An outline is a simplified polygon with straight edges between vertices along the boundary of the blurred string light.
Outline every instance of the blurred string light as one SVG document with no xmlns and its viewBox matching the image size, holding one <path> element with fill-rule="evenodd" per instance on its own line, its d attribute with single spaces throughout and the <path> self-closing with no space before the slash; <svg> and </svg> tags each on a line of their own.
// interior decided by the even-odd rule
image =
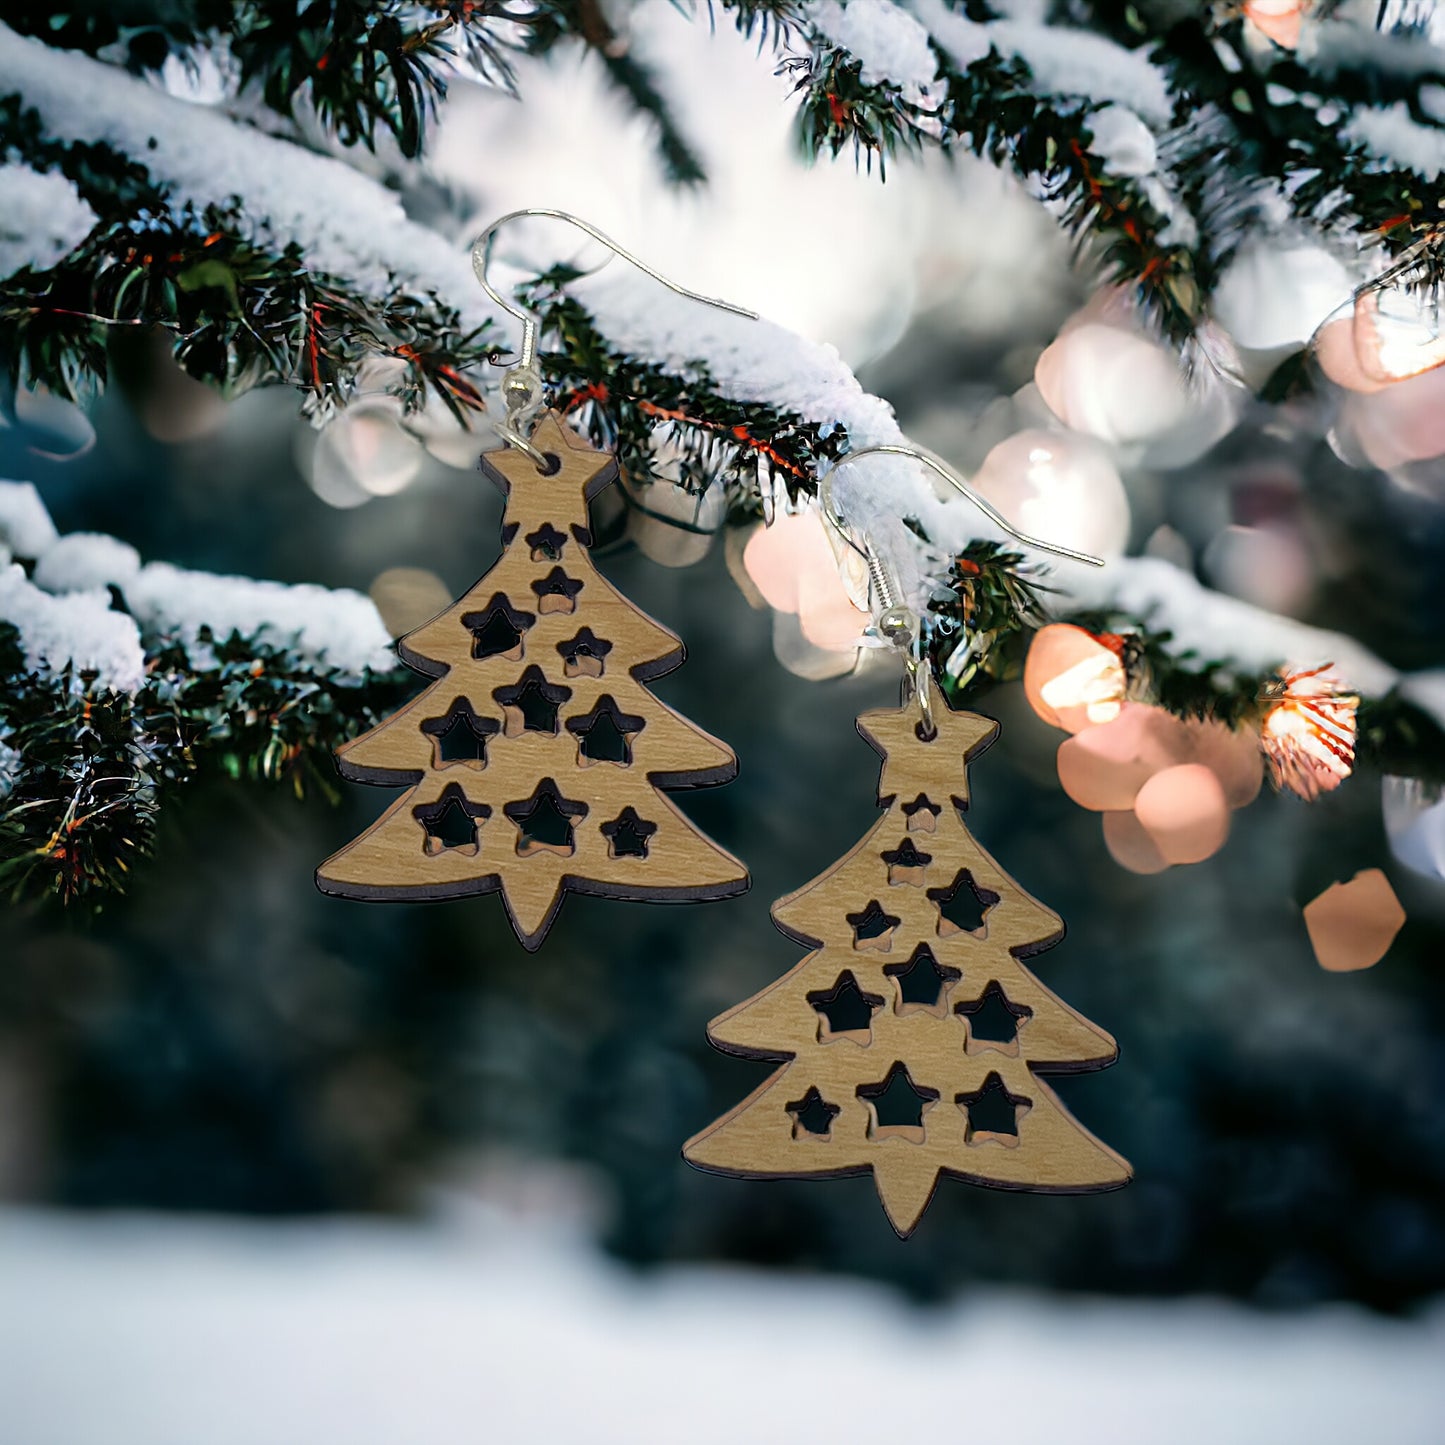
<svg viewBox="0 0 1445 1445">
<path fill-rule="evenodd" d="M 870 614 L 858 604 L 858 578 L 851 589 L 841 569 L 850 565 L 847 557 L 841 558 L 832 535 L 817 510 L 809 507 L 794 513 L 779 512 L 770 526 L 753 529 L 742 552 L 741 565 L 753 590 L 774 610 L 774 651 L 782 665 L 799 675 L 817 679 L 842 675 L 854 669 L 863 632 L 870 622 Z M 861 591 L 866 602 L 866 581 Z"/>
<path fill-rule="evenodd" d="M 1359 698 L 1345 691 L 1340 679 L 1326 666 L 1284 671 L 1276 687 L 1265 695 L 1268 708 L 1261 725 L 1262 744 L 1276 787 L 1286 787 L 1308 800 L 1337 787 L 1353 770 Z"/>
<path fill-rule="evenodd" d="M 1353 770 L 1359 701 L 1328 666 L 1283 670 L 1258 698 L 1254 710 L 1232 726 L 1220 720 L 1186 719 L 1134 699 L 1148 689 L 1148 677 L 1130 677 L 1129 640 L 1053 623 L 1036 633 L 1024 666 L 1024 694 L 1040 719 L 1074 735 L 1061 742 L 1056 759 L 1060 785 L 1080 807 L 1103 814 L 1105 845 L 1122 866 L 1144 874 L 1210 857 L 1229 837 L 1229 814 L 1257 797 L 1266 766 L 1275 785 L 1310 801 L 1337 787 Z M 1437 791 L 1399 789 L 1386 795 L 1395 810 L 1386 825 L 1423 871 L 1437 871 L 1445 850 L 1445 811 Z"/>
<path fill-rule="evenodd" d="M 1312 0 L 1244 0 L 1242 11 L 1247 21 L 1268 41 L 1282 48 L 1292 50 L 1298 47 L 1303 19 L 1312 7 Z"/>
<path fill-rule="evenodd" d="M 1117 291 L 1105 290 L 1067 320 L 1036 362 L 1034 380 L 1041 398 L 1061 423 L 1113 448 L 1132 462 L 1167 467 L 1184 466 L 1201 455 L 1236 426 L 1245 391 L 1207 364 L 1198 367 L 1192 380 L 1181 368 L 1176 354 L 1144 330 L 1127 298 Z"/>
<path fill-rule="evenodd" d="M 1072 733 L 1117 719 L 1127 694 L 1127 678 L 1120 656 L 1121 638 L 1094 635 L 1082 628 L 1068 624 L 1050 624 L 1036 633 L 1025 662 L 1023 685 L 1028 703 L 1043 721 Z"/>
<path fill-rule="evenodd" d="M 325 424 L 311 449 L 306 474 L 315 494 L 330 505 L 342 509 L 358 506 L 374 497 L 394 495 L 404 490 L 420 472 L 426 455 L 421 445 L 401 429 L 402 406 L 394 397 L 372 394 L 359 397 Z"/>
<path fill-rule="evenodd" d="M 1432 292 L 1422 293 L 1401 285 L 1361 287 L 1345 314 L 1335 314 L 1320 327 L 1314 345 L 1322 370 L 1336 383 L 1353 391 L 1372 392 L 1430 371 L 1445 363 L 1445 337 L 1442 333 L 1439 297 Z"/>
<path fill-rule="evenodd" d="M 972 480 L 972 486 L 1021 531 L 1059 545 L 1106 557 L 1121 555 L 1127 543 L 1130 529 L 1129 501 L 1118 472 L 1104 448 L 1088 437 L 1030 429 L 1005 439 L 990 451 Z"/>
<path fill-rule="evenodd" d="M 1299 616 L 1307 610 L 1315 591 L 1315 572 L 1310 552 L 1296 526 L 1286 521 L 1270 525 L 1249 527 L 1230 524 L 1211 539 L 1202 558 L 1203 569 L 1212 587 L 1280 615 Z"/>
<path fill-rule="evenodd" d="M 1354 971 L 1372 966 L 1383 958 L 1406 921 L 1406 914 L 1385 875 L 1379 868 L 1357 872 L 1349 881 L 1336 882 L 1305 906 L 1302 911 L 1307 933 L 1320 966 L 1332 972 Z"/>
</svg>

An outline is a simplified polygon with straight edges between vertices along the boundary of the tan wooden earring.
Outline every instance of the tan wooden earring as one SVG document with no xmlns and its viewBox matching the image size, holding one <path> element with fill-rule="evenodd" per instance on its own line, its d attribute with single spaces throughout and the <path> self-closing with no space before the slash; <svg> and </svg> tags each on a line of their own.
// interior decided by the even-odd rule
<svg viewBox="0 0 1445 1445">
<path fill-rule="evenodd" d="M 684 1157 L 703 1170 L 742 1177 L 834 1177 L 871 1171 L 889 1220 L 902 1238 L 912 1233 L 943 1174 L 996 1188 L 1082 1193 L 1119 1187 L 1131 1178 L 1129 1165 L 1072 1117 L 1041 1075 L 1099 1068 L 1116 1058 L 1116 1042 L 1049 991 L 1020 961 L 1063 938 L 1061 919 L 1022 890 L 971 837 L 960 816 L 968 800 L 966 764 L 995 738 L 998 724 L 977 715 L 934 709 L 934 735 L 925 738 L 916 706 L 863 714 L 857 730 L 884 757 L 879 798 L 887 813 L 853 850 L 821 876 L 773 905 L 778 929 L 813 952 L 778 982 L 708 1024 L 708 1038 L 723 1051 L 785 1063 L 750 1096 L 684 1146 Z"/>
<path fill-rule="evenodd" d="M 359 782 L 411 786 L 370 829 L 319 867 L 316 882 L 324 893 L 361 900 L 435 900 L 500 889 L 517 934 L 527 949 L 538 948 L 567 889 L 614 898 L 678 901 L 722 898 L 746 891 L 749 876 L 741 863 L 698 831 L 659 789 L 723 783 L 737 772 L 732 750 L 660 702 L 643 685 L 682 663 L 682 642 L 612 588 L 589 559 L 588 499 L 616 476 L 615 459 L 586 445 L 557 415 L 548 412 L 532 431 L 526 452 L 511 445 L 483 455 L 482 468 L 507 494 L 502 558 L 463 598 L 397 644 L 404 662 L 437 681 L 409 705 L 339 750 L 341 774 Z"/>
<path fill-rule="evenodd" d="M 1062 920 L 1019 887 L 972 838 L 961 817 L 968 802 L 967 764 L 995 739 L 998 724 L 979 715 L 933 706 L 917 616 L 904 605 L 874 550 L 855 543 L 832 504 L 829 477 L 819 489 L 825 516 L 866 558 L 881 611 L 876 628 L 901 654 L 911 686 L 911 705 L 863 714 L 857 728 L 883 759 L 878 803 L 888 811 L 840 862 L 772 908 L 778 929 L 813 951 L 781 980 L 708 1024 L 708 1038 L 723 1051 L 782 1062 L 776 1072 L 742 1103 L 686 1143 L 683 1157 L 702 1170 L 742 1177 L 832 1177 L 871 1172 L 887 1215 L 901 1238 L 913 1232 L 943 1175 L 1006 1189 L 1076 1193 L 1112 1189 L 1131 1179 L 1130 1166 L 1069 1115 L 1043 1075 L 1099 1068 L 1117 1057 L 1115 1041 L 1052 994 L 1021 962 L 1063 938 Z M 1009 531 L 1015 530 L 934 457 L 891 444 L 854 453 L 845 462 L 878 452 L 914 457 L 945 478 Z"/>
</svg>

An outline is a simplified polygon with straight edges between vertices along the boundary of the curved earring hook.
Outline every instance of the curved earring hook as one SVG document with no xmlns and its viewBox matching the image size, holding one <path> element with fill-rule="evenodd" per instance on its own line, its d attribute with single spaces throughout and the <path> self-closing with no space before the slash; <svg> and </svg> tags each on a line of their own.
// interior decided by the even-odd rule
<svg viewBox="0 0 1445 1445">
<path fill-rule="evenodd" d="M 901 599 L 897 588 L 871 544 L 860 546 L 834 504 L 832 482 L 834 473 L 844 465 L 872 455 L 902 455 L 923 463 L 972 503 L 997 526 L 1023 544 L 1094 566 L 1104 566 L 1102 558 L 1035 538 L 1017 529 L 943 461 L 916 447 L 893 444 L 879 444 L 848 453 L 819 481 L 819 499 L 824 518 L 867 563 L 870 579 L 883 608 L 878 619 L 878 631 L 902 653 L 910 690 L 919 703 L 924 738 L 935 735 L 928 666 L 921 654 L 921 628 L 918 616 Z"/>
<path fill-rule="evenodd" d="M 517 363 L 517 370 L 531 370 L 535 365 L 538 319 L 535 314 L 521 308 L 494 288 L 488 278 L 493 241 L 502 227 L 516 220 L 528 218 L 548 218 L 566 221 L 677 295 L 753 320 L 759 319 L 756 313 L 724 300 L 703 295 L 681 286 L 666 277 L 589 223 L 564 210 L 549 208 L 524 208 L 507 214 L 490 224 L 474 241 L 471 251 L 473 269 L 484 291 L 493 302 L 523 325 L 523 336 Z"/>
<path fill-rule="evenodd" d="M 1101 558 L 1029 535 L 1016 528 L 989 502 L 964 481 L 956 471 L 934 455 L 920 448 L 895 444 L 878 444 L 851 452 L 842 457 L 821 481 L 819 491 L 821 506 L 829 522 L 847 539 L 846 525 L 833 504 L 832 477 L 838 468 L 872 455 L 900 455 L 921 462 L 944 480 L 1002 530 L 1026 546 L 1096 567 L 1106 565 Z"/>
</svg>

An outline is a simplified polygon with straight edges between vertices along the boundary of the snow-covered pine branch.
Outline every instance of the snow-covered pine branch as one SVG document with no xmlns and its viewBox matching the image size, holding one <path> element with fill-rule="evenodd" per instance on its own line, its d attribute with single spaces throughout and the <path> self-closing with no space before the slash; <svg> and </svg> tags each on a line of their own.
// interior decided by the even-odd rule
<svg viewBox="0 0 1445 1445">
<path fill-rule="evenodd" d="M 15 626 L 32 671 L 69 675 L 72 688 L 134 692 L 144 684 L 147 655 L 173 644 L 181 646 L 195 670 L 203 671 L 214 663 L 210 640 L 237 637 L 287 652 L 302 666 L 359 681 L 368 671 L 389 672 L 397 666 L 390 638 L 371 599 L 356 591 L 208 574 L 157 562 L 143 565 L 135 549 L 111 536 L 91 533 L 58 534 L 33 484 L 0 480 L 0 545 L 10 557 L 34 564 L 29 578 L 16 560 L 0 572 L 0 618 Z M 125 610 L 114 609 L 110 588 L 120 593 Z"/>
<path fill-rule="evenodd" d="M 331 748 L 373 722 L 408 686 L 375 606 L 361 593 L 206 574 L 141 560 L 132 547 L 105 534 L 59 534 L 31 483 L 0 482 L 0 642 L 0 888 L 72 897 L 123 887 L 130 868 L 149 845 L 158 811 L 169 793 L 198 775 L 219 773 L 300 783 L 309 774 L 325 786 Z"/>
<path fill-rule="evenodd" d="M 85 56 L 52 50 L 0 28 L 0 89 L 16 88 L 67 141 L 104 141 L 144 157 L 155 180 L 195 205 L 239 202 L 238 223 L 279 249 L 294 247 L 306 261 L 383 288 L 394 277 L 457 308 L 469 325 L 495 318 L 460 249 L 405 217 L 389 191 L 337 161 L 243 129 L 223 116 L 189 104 Z M 889 406 L 862 390 L 837 353 L 773 326 L 696 306 L 637 278 L 607 276 L 570 286 L 615 351 L 690 381 L 699 362 L 714 394 L 809 423 L 829 442 L 832 455 L 902 438 Z M 961 500 L 942 501 L 915 466 L 888 458 L 842 472 L 836 495 L 845 514 L 872 538 L 915 598 L 946 574 L 947 558 L 971 537 L 990 536 L 989 526 Z M 1213 610 L 1220 622 L 1200 651 L 1248 673 L 1286 663 L 1356 657 L 1351 684 L 1367 692 L 1389 690 L 1395 673 L 1342 639 L 1286 620 L 1262 630 L 1255 609 L 1233 603 Z M 1062 578 L 1088 607 L 1110 605 L 1197 644 L 1202 589 L 1182 574 L 1165 578 L 1151 563 L 1116 559 L 1098 583 Z M 930 541 L 921 543 L 902 521 L 915 518 Z M 880 48 L 879 65 L 897 56 Z"/>
</svg>

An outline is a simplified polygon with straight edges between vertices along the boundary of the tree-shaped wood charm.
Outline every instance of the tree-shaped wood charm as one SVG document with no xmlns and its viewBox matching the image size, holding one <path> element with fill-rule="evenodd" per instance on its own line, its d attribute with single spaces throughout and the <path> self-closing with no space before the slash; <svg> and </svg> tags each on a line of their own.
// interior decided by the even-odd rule
<svg viewBox="0 0 1445 1445">
<path fill-rule="evenodd" d="M 538 948 L 566 889 L 618 898 L 678 901 L 720 898 L 745 891 L 749 881 L 743 865 L 694 828 L 659 789 L 722 783 L 736 774 L 736 756 L 724 745 L 661 703 L 642 685 L 683 661 L 681 640 L 634 607 L 602 578 L 588 557 L 588 500 L 617 473 L 613 458 L 590 448 L 550 412 L 539 423 L 531 440 L 558 463 L 549 476 L 522 452 L 507 448 L 485 454 L 482 467 L 507 493 L 503 555 L 465 597 L 399 642 L 399 653 L 412 668 L 439 680 L 410 704 L 339 751 L 338 769 L 353 781 L 412 786 L 366 833 L 325 862 L 316 874 L 322 892 L 364 900 L 433 900 L 500 889 L 523 946 Z"/>
<path fill-rule="evenodd" d="M 770 988 L 712 1021 L 708 1037 L 725 1052 L 787 1061 L 756 1093 L 685 1145 L 685 1158 L 704 1170 L 743 1177 L 841 1176 L 871 1170 L 888 1217 L 901 1237 L 912 1233 L 942 1174 L 1009 1189 L 1078 1193 L 1119 1187 L 1132 1176 L 1128 1164 L 1075 1121 L 1039 1075 L 1099 1068 L 1116 1057 L 1115 1041 L 1051 994 L 1019 961 L 1061 939 L 1063 923 L 1004 874 L 965 829 L 960 813 L 967 801 L 966 764 L 995 738 L 996 722 L 935 707 L 936 733 L 920 738 L 917 707 L 865 713 L 857 727 L 884 759 L 879 795 L 887 813 L 853 850 L 819 878 L 774 904 L 773 919 L 782 932 L 815 951 Z"/>
</svg>

